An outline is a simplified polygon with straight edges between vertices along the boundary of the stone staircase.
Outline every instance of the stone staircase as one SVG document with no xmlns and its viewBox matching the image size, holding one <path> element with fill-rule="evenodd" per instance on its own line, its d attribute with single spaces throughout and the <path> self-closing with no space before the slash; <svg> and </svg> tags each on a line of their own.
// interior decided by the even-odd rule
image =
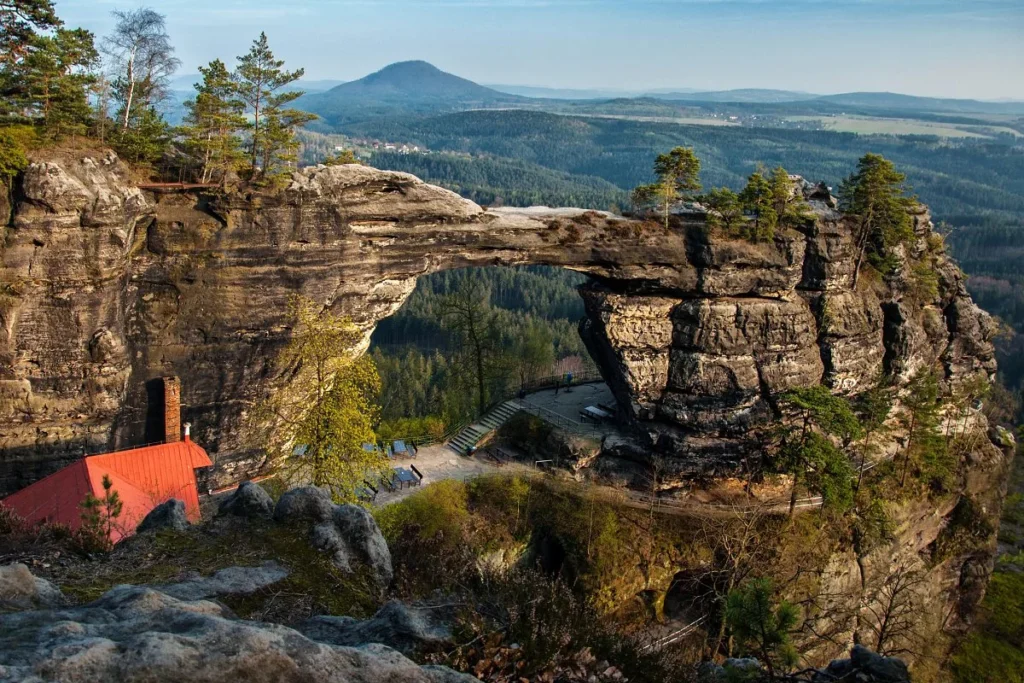
<svg viewBox="0 0 1024 683">
<path fill-rule="evenodd" d="M 448 446 L 460 455 L 467 455 L 470 448 L 474 447 L 486 436 L 499 428 L 524 407 L 516 400 L 509 400 L 497 406 L 484 415 L 481 419 L 467 426 L 448 442 Z"/>
</svg>

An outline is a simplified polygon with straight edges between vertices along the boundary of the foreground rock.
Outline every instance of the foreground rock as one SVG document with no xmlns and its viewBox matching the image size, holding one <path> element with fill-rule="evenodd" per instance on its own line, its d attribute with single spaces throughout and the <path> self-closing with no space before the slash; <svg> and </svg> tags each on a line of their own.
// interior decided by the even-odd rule
<svg viewBox="0 0 1024 683">
<path fill-rule="evenodd" d="M 64 597 L 60 591 L 47 580 L 33 576 L 25 564 L 17 563 L 0 567 L 0 611 L 56 607 L 64 602 Z"/>
<path fill-rule="evenodd" d="M 424 607 L 411 607 L 395 600 L 383 606 L 370 620 L 359 620 L 348 617 L 320 616 L 311 618 L 297 628 L 311 639 L 337 645 L 349 646 L 367 642 L 381 643 L 408 655 L 423 650 L 452 643 L 452 635 L 448 620 L 441 610 Z"/>
<path fill-rule="evenodd" d="M 0 681 L 60 681 L 64 683 L 92 683 L 96 681 L 118 681 L 122 683 L 156 683 L 246 681 L 252 683 L 268 683 L 320 681 L 327 683 L 468 683 L 477 680 L 442 667 L 418 666 L 393 649 L 377 644 L 364 644 L 359 647 L 342 647 L 316 642 L 294 630 L 278 625 L 237 620 L 224 606 L 208 601 L 182 601 L 154 589 L 121 585 L 87 606 L 62 610 L 42 610 L 0 615 Z"/>
</svg>

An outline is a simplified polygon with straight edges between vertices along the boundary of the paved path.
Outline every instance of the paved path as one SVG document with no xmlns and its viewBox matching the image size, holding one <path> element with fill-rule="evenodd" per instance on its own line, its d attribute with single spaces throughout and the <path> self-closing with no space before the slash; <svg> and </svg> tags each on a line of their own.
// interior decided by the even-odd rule
<svg viewBox="0 0 1024 683">
<path fill-rule="evenodd" d="M 537 472 L 531 468 L 518 463 L 508 463 L 500 467 L 491 459 L 482 453 L 478 453 L 471 457 L 457 455 L 445 443 L 420 448 L 415 459 L 399 458 L 394 461 L 394 466 L 408 468 L 411 463 L 425 476 L 420 485 L 392 491 L 382 489 L 374 501 L 377 506 L 387 505 L 401 500 L 415 492 L 425 485 L 447 479 L 454 479 L 463 481 L 483 475 L 498 473 L 507 474 Z"/>
</svg>

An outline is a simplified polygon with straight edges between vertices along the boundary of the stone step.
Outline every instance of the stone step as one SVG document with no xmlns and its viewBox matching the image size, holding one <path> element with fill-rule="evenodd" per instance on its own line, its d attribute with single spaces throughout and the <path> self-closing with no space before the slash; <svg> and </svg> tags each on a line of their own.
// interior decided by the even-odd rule
<svg viewBox="0 0 1024 683">
<path fill-rule="evenodd" d="M 466 427 L 450 440 L 448 446 L 460 454 L 466 454 L 474 446 L 490 433 L 498 429 L 523 407 L 517 401 L 508 401 L 495 407 L 476 422 Z"/>
</svg>

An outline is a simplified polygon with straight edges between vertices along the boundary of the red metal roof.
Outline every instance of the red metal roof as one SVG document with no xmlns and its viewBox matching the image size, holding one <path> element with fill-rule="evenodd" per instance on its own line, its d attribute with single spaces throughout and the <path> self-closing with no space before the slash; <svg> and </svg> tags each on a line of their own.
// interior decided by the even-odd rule
<svg viewBox="0 0 1024 683">
<path fill-rule="evenodd" d="M 198 494 L 194 470 L 212 465 L 206 451 L 187 438 L 182 441 L 86 457 L 0 501 L 28 522 L 58 522 L 76 529 L 81 525 L 81 503 L 89 493 L 101 499 L 105 496 L 102 482 L 104 475 L 109 476 L 123 503 L 122 512 L 115 522 L 111 537 L 115 542 L 134 533 L 136 527 L 150 510 L 171 498 L 178 498 L 184 502 L 188 519 L 197 522 L 200 516 Z"/>
</svg>

